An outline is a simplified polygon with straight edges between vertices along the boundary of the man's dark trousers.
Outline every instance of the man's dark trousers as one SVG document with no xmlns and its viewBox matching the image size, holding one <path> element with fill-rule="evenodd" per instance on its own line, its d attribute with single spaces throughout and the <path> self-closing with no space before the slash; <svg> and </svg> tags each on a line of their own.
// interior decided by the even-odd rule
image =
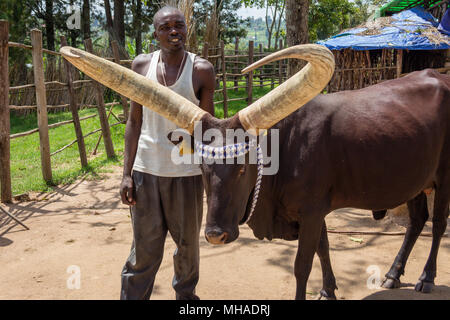
<svg viewBox="0 0 450 320">
<path fill-rule="evenodd" d="M 162 261 L 165 241 L 168 230 L 177 246 L 173 256 L 174 266 L 174 276 L 172 284 L 176 292 L 177 299 L 196 299 L 195 290 L 199 277 L 199 232 L 201 227 L 203 208 L 203 184 L 201 175 L 185 177 L 161 177 L 136 171 L 132 171 L 136 204 L 130 208 L 133 232 L 133 241 L 130 253 L 121 274 L 122 283 L 121 294 L 121 299 L 149 299 L 152 291 L 156 274 Z"/>
</svg>

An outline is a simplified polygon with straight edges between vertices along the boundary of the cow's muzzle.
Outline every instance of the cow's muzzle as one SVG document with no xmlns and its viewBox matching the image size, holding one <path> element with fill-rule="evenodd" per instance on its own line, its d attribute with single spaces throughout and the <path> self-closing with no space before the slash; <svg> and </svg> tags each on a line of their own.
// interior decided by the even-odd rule
<svg viewBox="0 0 450 320">
<path fill-rule="evenodd" d="M 205 231 L 205 235 L 206 239 L 209 243 L 217 245 L 220 244 L 225 244 L 227 239 L 228 239 L 228 233 L 217 230 L 213 230 L 209 231 Z"/>
</svg>

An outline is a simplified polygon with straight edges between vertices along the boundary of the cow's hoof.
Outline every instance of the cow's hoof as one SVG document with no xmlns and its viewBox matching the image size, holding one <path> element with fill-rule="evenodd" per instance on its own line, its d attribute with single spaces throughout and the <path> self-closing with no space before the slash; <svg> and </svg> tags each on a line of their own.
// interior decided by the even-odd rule
<svg viewBox="0 0 450 320">
<path fill-rule="evenodd" d="M 434 285 L 434 283 L 432 282 L 428 282 L 421 280 L 419 280 L 415 286 L 415 291 L 425 293 L 431 293 L 433 289 Z"/>
<path fill-rule="evenodd" d="M 334 293 L 330 294 L 328 294 L 325 290 L 321 290 L 319 295 L 317 299 L 318 300 L 336 300 L 336 297 Z"/>
<path fill-rule="evenodd" d="M 388 289 L 395 289 L 400 288 L 400 285 L 401 283 L 399 279 L 385 278 L 382 283 L 382 287 Z"/>
</svg>

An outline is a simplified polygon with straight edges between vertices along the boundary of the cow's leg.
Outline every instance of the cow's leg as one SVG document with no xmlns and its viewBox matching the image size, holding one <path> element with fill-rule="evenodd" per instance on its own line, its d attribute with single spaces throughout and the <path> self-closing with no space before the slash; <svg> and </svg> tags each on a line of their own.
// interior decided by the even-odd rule
<svg viewBox="0 0 450 320">
<path fill-rule="evenodd" d="M 450 179 L 447 179 L 446 184 L 436 188 L 435 195 L 433 217 L 432 221 L 433 223 L 432 236 L 433 234 L 431 251 L 423 272 L 418 282 L 415 287 L 415 290 L 427 293 L 431 292 L 434 286 L 434 280 L 436 276 L 436 263 L 438 251 L 441 239 L 447 227 L 447 219 L 449 215 L 450 185 Z"/>
<path fill-rule="evenodd" d="M 407 202 L 410 220 L 402 246 L 392 265 L 383 282 L 382 287 L 391 289 L 400 287 L 400 276 L 404 274 L 404 270 L 408 257 L 428 218 L 427 199 L 425 193 L 422 192 L 413 199 Z"/>
<path fill-rule="evenodd" d="M 310 272 L 312 267 L 314 255 L 318 249 L 322 228 L 324 221 L 324 216 L 320 215 L 308 214 L 307 217 L 303 216 L 300 223 L 299 234 L 299 245 L 295 261 L 294 272 L 297 284 L 296 293 L 296 300 L 306 300 L 306 287 Z"/>
<path fill-rule="evenodd" d="M 329 245 L 327 233 L 327 229 L 325 221 L 324 221 L 322 229 L 321 234 L 319 245 L 317 252 L 319 257 L 322 269 L 323 281 L 323 287 L 320 293 L 320 299 L 325 298 L 323 299 L 335 300 L 336 298 L 334 290 L 337 289 L 336 280 L 332 268 L 329 253 Z"/>
</svg>

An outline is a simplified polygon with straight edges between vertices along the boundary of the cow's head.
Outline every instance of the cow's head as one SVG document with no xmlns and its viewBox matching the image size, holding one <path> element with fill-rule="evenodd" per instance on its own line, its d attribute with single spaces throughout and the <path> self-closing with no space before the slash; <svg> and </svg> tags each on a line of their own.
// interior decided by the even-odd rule
<svg viewBox="0 0 450 320">
<path fill-rule="evenodd" d="M 326 47 L 309 44 L 291 47 L 272 54 L 245 68 L 242 72 L 248 72 L 260 66 L 277 60 L 289 58 L 303 59 L 309 62 L 303 69 L 266 95 L 228 119 L 216 119 L 191 102 L 167 88 L 126 68 L 78 49 L 64 47 L 60 50 L 63 56 L 82 71 L 95 80 L 140 104 L 147 107 L 174 122 L 175 124 L 193 134 L 195 125 L 200 121 L 202 125 L 202 133 L 210 129 L 217 129 L 226 137 L 226 129 L 241 129 L 254 135 L 272 126 L 302 106 L 321 92 L 330 79 L 334 71 L 334 56 Z M 234 159 L 233 164 L 207 163 L 203 162 L 201 166 L 208 202 L 207 222 L 205 231 L 207 240 L 215 244 L 227 243 L 236 239 L 239 233 L 238 226 L 240 222 L 245 221 L 249 212 L 257 174 L 256 164 L 249 164 L 249 153 L 245 153 L 245 161 Z M 219 147 L 215 141 L 197 141 L 203 144 Z M 225 140 L 220 142 L 222 146 L 235 142 Z"/>
</svg>

